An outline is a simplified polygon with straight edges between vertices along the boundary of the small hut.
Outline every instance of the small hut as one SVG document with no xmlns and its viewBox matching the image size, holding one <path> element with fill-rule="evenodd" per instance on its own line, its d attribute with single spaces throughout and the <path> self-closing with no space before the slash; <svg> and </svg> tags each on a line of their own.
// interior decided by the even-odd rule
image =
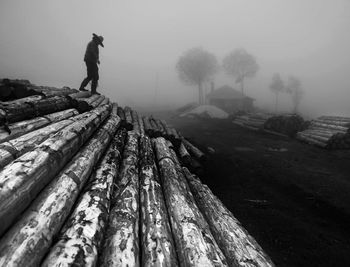
<svg viewBox="0 0 350 267">
<path fill-rule="evenodd" d="M 227 85 L 225 85 L 215 90 L 212 90 L 207 96 L 207 100 L 208 104 L 216 106 L 220 108 L 228 113 L 233 113 L 237 111 L 248 111 L 248 112 L 253 110 L 253 101 L 256 99 L 243 95 L 242 93 Z"/>
</svg>

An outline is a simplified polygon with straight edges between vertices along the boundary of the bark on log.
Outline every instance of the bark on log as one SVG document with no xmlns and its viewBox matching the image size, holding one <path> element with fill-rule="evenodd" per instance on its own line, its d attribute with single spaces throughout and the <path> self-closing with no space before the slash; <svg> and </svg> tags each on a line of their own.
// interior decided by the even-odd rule
<svg viewBox="0 0 350 267">
<path fill-rule="evenodd" d="M 140 115 L 138 119 L 139 125 L 139 127 L 141 136 L 145 135 L 145 130 L 143 120 L 141 116 Z"/>
<path fill-rule="evenodd" d="M 105 228 L 108 222 L 110 207 L 110 202 L 113 183 L 117 174 L 121 160 L 121 153 L 123 149 L 126 135 L 125 129 L 118 131 L 115 137 L 97 169 L 91 177 L 83 193 L 78 200 L 74 210 L 60 232 L 57 243 L 52 246 L 48 255 L 41 266 L 72 266 L 76 265 L 83 266 L 96 266 L 98 253 L 103 239 Z"/>
<path fill-rule="evenodd" d="M 49 249 L 54 237 L 60 229 L 70 212 L 79 193 L 82 189 L 89 177 L 92 171 L 94 166 L 98 161 L 108 144 L 118 125 L 119 117 L 111 116 L 108 120 L 97 132 L 87 144 L 73 159 L 73 160 L 49 186 L 44 190 L 20 219 L 5 235 L 0 242 L 0 250 L 3 256 L 0 260 L 0 266 L 38 266 L 42 259 Z"/>
<path fill-rule="evenodd" d="M 98 106 L 104 101 L 106 97 L 102 95 L 99 95 L 99 96 L 96 100 L 91 103 L 91 107 L 94 108 L 96 108 Z"/>
<path fill-rule="evenodd" d="M 342 132 L 346 132 L 348 129 L 347 127 L 339 126 L 328 124 L 321 123 L 314 121 L 312 121 L 311 124 L 311 126 L 315 126 L 319 128 L 323 128 L 328 129 L 338 130 Z"/>
<path fill-rule="evenodd" d="M 168 209 L 178 255 L 181 266 L 227 266 L 226 260 L 211 233 L 208 225 L 203 216 L 199 211 L 194 201 L 191 192 L 187 190 L 188 186 L 182 175 L 179 175 L 171 153 L 164 138 L 156 138 L 154 142 L 165 197 L 165 201 Z"/>
<path fill-rule="evenodd" d="M 201 160 L 201 161 L 205 159 L 205 154 L 200 150 L 184 138 L 183 137 L 182 142 L 186 148 L 190 153 L 192 155 L 199 160 Z"/>
<path fill-rule="evenodd" d="M 322 116 L 318 119 L 326 120 L 339 121 L 346 122 L 350 122 L 350 118 L 349 117 L 333 116 Z"/>
<path fill-rule="evenodd" d="M 79 111 L 80 112 L 85 112 L 92 109 L 92 105 L 90 105 L 100 97 L 100 95 L 95 94 L 87 98 L 76 98 L 77 102 L 77 107 L 76 107 Z"/>
<path fill-rule="evenodd" d="M 131 113 L 131 109 L 129 107 L 125 107 L 124 110 L 125 118 L 126 120 L 127 130 L 132 130 L 133 128 L 133 122 Z"/>
<path fill-rule="evenodd" d="M 300 135 L 307 137 L 309 137 L 313 139 L 317 140 L 321 142 L 328 143 L 328 142 L 330 139 L 330 137 L 326 137 L 313 134 L 306 133 L 302 132 Z"/>
<path fill-rule="evenodd" d="M 33 103 L 42 99 L 44 97 L 40 95 L 32 95 L 34 96 L 24 97 L 26 98 L 17 99 L 12 101 L 0 102 L 0 107 L 5 107 L 14 106 L 18 107 L 25 103 Z"/>
<path fill-rule="evenodd" d="M 156 166 L 154 160 L 154 156 L 150 140 L 147 136 L 142 136 L 140 142 L 140 179 L 141 187 L 140 191 L 141 205 L 141 232 L 142 266 L 178 266 L 176 253 L 168 216 L 160 183 Z"/>
<path fill-rule="evenodd" d="M 0 222 L 0 237 L 15 219 L 29 204 L 33 200 L 43 187 L 45 187 L 58 172 L 72 157 L 105 119 L 110 112 L 110 106 L 105 106 L 94 110 L 89 113 L 87 118 L 75 122 L 59 131 L 54 135 L 42 143 L 33 151 L 28 152 L 17 159 L 5 167 L 0 173 Z"/>
<path fill-rule="evenodd" d="M 136 134 L 141 135 L 140 125 L 139 122 L 139 118 L 138 114 L 135 110 L 131 110 L 132 121 L 133 125 L 133 130 Z"/>
<path fill-rule="evenodd" d="M 152 127 L 148 117 L 145 116 L 142 118 L 145 132 L 148 136 L 153 137 L 154 137 L 154 135 L 155 131 L 154 131 L 153 127 Z"/>
<path fill-rule="evenodd" d="M 299 132 L 296 137 L 298 137 L 296 138 L 307 143 L 315 145 L 320 147 L 325 148 L 327 147 L 327 143 L 323 142 L 320 141 L 313 138 L 312 137 L 303 135 L 301 132 Z"/>
<path fill-rule="evenodd" d="M 99 106 L 103 105 L 108 104 L 110 103 L 110 99 L 106 97 L 105 97 L 101 103 L 100 102 Z"/>
<path fill-rule="evenodd" d="M 126 128 L 126 123 L 125 114 L 123 108 L 118 106 L 117 111 L 118 116 L 121 118 L 121 125 Z M 127 130 L 129 130 L 128 128 Z"/>
<path fill-rule="evenodd" d="M 74 122 L 71 120 L 64 120 L 59 122 L 47 126 L 19 137 L 6 142 L 0 144 L 0 169 L 1 169 L 11 162 L 25 153 L 34 149 L 38 145 L 47 139 L 60 130 Z"/>
<path fill-rule="evenodd" d="M 348 128 L 350 126 L 350 122 L 346 121 L 329 120 L 323 119 L 325 120 L 320 119 L 317 119 L 313 121 L 316 122 L 323 124 L 328 124 L 333 125 L 340 126 Z"/>
<path fill-rule="evenodd" d="M 139 266 L 139 184 L 139 180 L 137 164 L 138 154 L 138 136 L 131 132 L 129 132 L 126 145 L 123 156 L 123 161 L 116 188 L 113 194 L 112 208 L 110 213 L 109 224 L 104 240 L 103 251 L 99 261 L 99 266 Z"/>
<path fill-rule="evenodd" d="M 184 172 L 196 202 L 199 208 L 209 225 L 212 233 L 224 254 L 230 266 L 242 266 L 246 267 L 265 266 L 274 266 L 271 260 L 252 236 L 248 233 L 237 219 L 233 215 L 213 193 L 207 186 L 202 184 L 200 180 L 189 172 L 185 167 Z"/>
<path fill-rule="evenodd" d="M 89 91 L 78 91 L 80 92 L 74 93 L 67 95 L 67 98 L 71 99 L 86 98 L 90 97 L 91 96 L 91 92 Z"/>
<path fill-rule="evenodd" d="M 4 133 L 0 133 L 0 143 L 9 140 L 13 139 L 35 130 L 45 126 L 51 123 L 54 123 L 63 120 L 67 119 L 78 114 L 78 111 L 74 109 L 70 109 L 58 112 L 57 112 L 40 117 L 35 118 L 30 120 L 22 121 L 4 126 L 7 131 Z"/>
</svg>

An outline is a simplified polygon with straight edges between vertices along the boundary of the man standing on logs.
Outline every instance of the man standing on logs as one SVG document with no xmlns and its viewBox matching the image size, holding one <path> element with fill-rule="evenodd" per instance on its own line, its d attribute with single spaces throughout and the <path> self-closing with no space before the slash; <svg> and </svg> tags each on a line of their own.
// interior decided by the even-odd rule
<svg viewBox="0 0 350 267">
<path fill-rule="evenodd" d="M 104 38 L 93 33 L 93 37 L 91 41 L 88 43 L 85 54 L 84 59 L 85 62 L 87 67 L 87 77 L 83 80 L 79 89 L 79 90 L 83 91 L 87 91 L 84 89 L 91 80 L 91 93 L 94 94 L 98 94 L 96 90 L 98 83 L 99 76 L 98 71 L 98 66 L 96 65 L 100 64 L 99 57 L 99 47 L 97 46 L 102 45 L 100 46 L 104 47 L 103 42 Z"/>
</svg>

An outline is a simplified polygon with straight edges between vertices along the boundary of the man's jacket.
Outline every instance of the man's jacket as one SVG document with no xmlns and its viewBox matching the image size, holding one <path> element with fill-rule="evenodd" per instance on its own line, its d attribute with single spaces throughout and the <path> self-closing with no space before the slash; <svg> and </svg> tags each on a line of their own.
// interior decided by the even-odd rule
<svg viewBox="0 0 350 267">
<path fill-rule="evenodd" d="M 96 44 L 93 40 L 89 42 L 87 46 L 86 51 L 84 58 L 84 60 L 85 62 L 96 63 L 99 61 L 99 53 L 98 44 Z"/>
</svg>

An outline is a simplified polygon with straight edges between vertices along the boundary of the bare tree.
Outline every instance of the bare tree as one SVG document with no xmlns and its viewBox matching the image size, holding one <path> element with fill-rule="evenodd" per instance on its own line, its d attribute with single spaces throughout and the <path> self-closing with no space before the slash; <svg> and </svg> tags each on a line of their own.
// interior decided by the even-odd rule
<svg viewBox="0 0 350 267">
<path fill-rule="evenodd" d="M 180 80 L 186 84 L 191 85 L 197 85 L 199 94 L 199 104 L 204 104 L 203 88 L 203 84 L 207 81 L 216 73 L 218 69 L 218 65 L 216 57 L 212 54 L 206 51 L 199 47 L 197 47 L 189 50 L 182 55 L 179 59 L 176 65 Z"/>
<path fill-rule="evenodd" d="M 244 94 L 244 79 L 250 77 L 254 77 L 259 69 L 259 67 L 254 56 L 248 53 L 243 49 L 236 49 L 226 56 L 223 60 L 223 67 L 227 74 L 235 78 L 235 83 L 241 83 L 242 94 Z"/>
<path fill-rule="evenodd" d="M 301 86 L 301 81 L 297 78 L 293 76 L 291 76 L 288 78 L 287 87 L 286 85 L 287 90 L 285 91 L 291 95 L 293 104 L 293 112 L 296 113 L 297 113 L 301 100 L 304 94 L 304 92 Z"/>
<path fill-rule="evenodd" d="M 278 94 L 284 91 L 284 83 L 281 78 L 279 74 L 280 73 L 275 73 L 272 78 L 272 81 L 270 85 L 270 89 L 275 95 L 275 113 L 277 113 L 278 99 Z"/>
</svg>

